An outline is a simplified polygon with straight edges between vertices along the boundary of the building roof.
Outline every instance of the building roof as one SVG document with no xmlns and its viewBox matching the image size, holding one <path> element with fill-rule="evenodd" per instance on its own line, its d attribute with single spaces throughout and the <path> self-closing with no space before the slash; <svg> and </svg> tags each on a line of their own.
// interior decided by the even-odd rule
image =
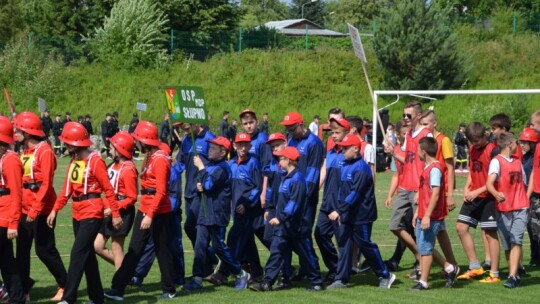
<svg viewBox="0 0 540 304">
<path fill-rule="evenodd" d="M 265 27 L 272 29 L 274 29 L 278 32 L 290 36 L 306 36 L 306 26 L 307 28 L 307 34 L 314 36 L 324 36 L 339 37 L 348 36 L 345 34 L 326 29 L 315 23 L 306 19 L 288 19 L 290 20 L 272 21 L 265 23 Z"/>
</svg>

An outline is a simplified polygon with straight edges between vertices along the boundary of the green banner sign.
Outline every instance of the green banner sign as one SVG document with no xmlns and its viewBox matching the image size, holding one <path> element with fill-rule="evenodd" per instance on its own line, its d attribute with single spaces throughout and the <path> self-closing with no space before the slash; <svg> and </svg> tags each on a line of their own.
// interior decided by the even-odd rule
<svg viewBox="0 0 540 304">
<path fill-rule="evenodd" d="M 208 124 L 208 119 L 206 110 L 203 90 L 201 87 L 189 86 L 164 86 L 165 94 L 167 103 L 167 107 L 170 113 L 170 117 L 173 122 L 191 123 L 198 124 Z"/>
</svg>

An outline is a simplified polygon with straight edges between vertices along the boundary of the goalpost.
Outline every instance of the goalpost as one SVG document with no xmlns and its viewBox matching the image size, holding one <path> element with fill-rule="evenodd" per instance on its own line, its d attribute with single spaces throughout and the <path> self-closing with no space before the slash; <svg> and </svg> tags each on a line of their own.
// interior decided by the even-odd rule
<svg viewBox="0 0 540 304">
<path fill-rule="evenodd" d="M 467 95 L 499 95 L 522 94 L 540 94 L 540 89 L 506 89 L 502 90 L 377 90 L 373 91 L 373 117 L 372 144 L 376 152 L 377 144 L 376 146 L 378 123 L 378 100 L 379 96 L 392 95 Z M 375 165 L 376 161 L 377 153 L 375 153 Z M 385 135 L 387 130 L 382 130 Z"/>
</svg>

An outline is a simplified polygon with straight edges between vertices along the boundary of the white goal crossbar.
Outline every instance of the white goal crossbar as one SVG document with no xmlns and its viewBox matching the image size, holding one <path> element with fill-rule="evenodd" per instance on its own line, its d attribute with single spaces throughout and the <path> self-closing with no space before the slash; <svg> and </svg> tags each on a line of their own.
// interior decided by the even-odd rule
<svg viewBox="0 0 540 304">
<path fill-rule="evenodd" d="M 375 150 L 377 146 L 376 144 L 378 123 L 377 119 L 378 117 L 378 97 L 386 95 L 457 95 L 498 95 L 521 94 L 540 94 L 540 89 L 504 89 L 502 90 L 375 90 L 373 93 L 373 129 L 372 144 Z M 376 164 L 376 152 L 375 155 L 375 166 Z"/>
</svg>

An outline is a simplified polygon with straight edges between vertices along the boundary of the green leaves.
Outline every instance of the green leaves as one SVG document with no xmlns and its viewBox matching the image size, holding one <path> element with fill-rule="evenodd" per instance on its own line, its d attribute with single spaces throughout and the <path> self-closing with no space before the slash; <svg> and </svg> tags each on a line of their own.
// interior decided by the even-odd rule
<svg viewBox="0 0 540 304">
<path fill-rule="evenodd" d="M 374 47 L 382 69 L 385 89 L 409 90 L 414 89 L 448 89 L 460 87 L 464 83 L 463 61 L 457 52 L 457 38 L 452 33 L 449 20 L 450 11 L 435 5 L 428 5 L 422 0 L 409 0 L 400 2 L 386 11 L 381 19 L 386 21 L 381 22 L 375 34 Z"/>
<path fill-rule="evenodd" d="M 168 21 L 164 12 L 152 0 L 120 0 L 113 7 L 109 17 L 106 17 L 102 27 L 95 29 L 95 32 L 89 37 L 84 37 L 90 44 L 92 52 L 98 60 L 118 66 L 141 66 L 146 67 L 158 65 L 167 60 L 167 53 L 165 48 L 163 47 L 167 39 L 166 33 L 168 29 L 167 25 Z"/>
</svg>

